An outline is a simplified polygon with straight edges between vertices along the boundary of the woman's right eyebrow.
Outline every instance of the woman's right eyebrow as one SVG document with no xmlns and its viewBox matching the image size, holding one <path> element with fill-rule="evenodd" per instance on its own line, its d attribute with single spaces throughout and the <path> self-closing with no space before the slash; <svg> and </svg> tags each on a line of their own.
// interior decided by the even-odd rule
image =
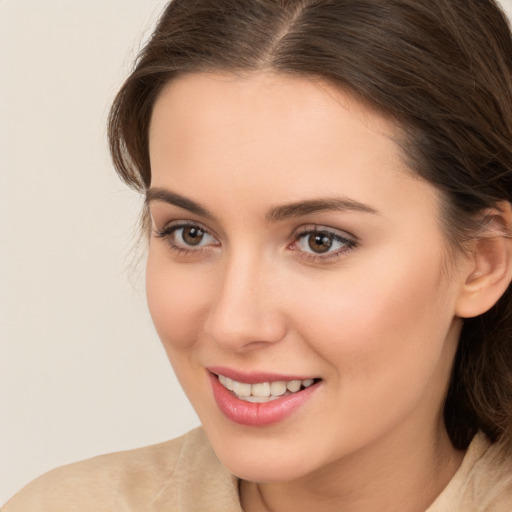
<svg viewBox="0 0 512 512">
<path fill-rule="evenodd" d="M 177 206 L 198 215 L 212 220 L 214 217 L 207 209 L 196 202 L 179 194 L 163 188 L 157 187 L 153 187 L 146 191 L 145 203 L 148 205 L 154 201 L 158 201 L 165 202 L 172 205 Z"/>
</svg>

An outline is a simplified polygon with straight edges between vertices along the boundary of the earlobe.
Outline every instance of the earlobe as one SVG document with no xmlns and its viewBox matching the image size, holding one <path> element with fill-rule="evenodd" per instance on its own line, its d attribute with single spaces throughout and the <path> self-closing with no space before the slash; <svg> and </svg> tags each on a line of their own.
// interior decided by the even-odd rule
<svg viewBox="0 0 512 512">
<path fill-rule="evenodd" d="M 486 212 L 483 230 L 475 241 L 469 257 L 468 271 L 460 294 L 457 302 L 456 313 L 459 317 L 466 318 L 475 317 L 488 311 L 499 299 L 509 286 L 512 279 L 512 208 L 510 203 L 502 202 L 496 207 Z"/>
</svg>

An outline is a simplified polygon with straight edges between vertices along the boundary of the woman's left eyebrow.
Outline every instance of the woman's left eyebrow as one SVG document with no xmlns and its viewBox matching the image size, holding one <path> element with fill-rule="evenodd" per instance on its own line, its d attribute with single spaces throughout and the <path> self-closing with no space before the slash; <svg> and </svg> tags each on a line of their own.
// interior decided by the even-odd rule
<svg viewBox="0 0 512 512">
<path fill-rule="evenodd" d="M 369 206 L 354 200 L 347 198 L 323 198 L 300 201 L 284 205 L 272 207 L 266 216 L 267 221 L 276 222 L 290 218 L 299 217 L 314 213 L 325 211 L 353 211 L 367 213 L 375 215 L 381 215 L 378 211 Z"/>
</svg>

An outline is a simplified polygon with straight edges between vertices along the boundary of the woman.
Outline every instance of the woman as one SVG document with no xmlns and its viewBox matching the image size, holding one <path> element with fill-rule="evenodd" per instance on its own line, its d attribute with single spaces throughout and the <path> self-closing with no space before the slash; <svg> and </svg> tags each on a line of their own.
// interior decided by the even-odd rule
<svg viewBox="0 0 512 512">
<path fill-rule="evenodd" d="M 109 134 L 115 167 L 126 182 L 146 195 L 144 223 L 148 237 L 147 292 L 150 311 L 171 363 L 204 428 L 155 447 L 101 457 L 53 471 L 35 481 L 4 507 L 4 511 L 53 510 L 386 511 L 503 511 L 512 510 L 512 348 L 510 283 L 512 276 L 512 39 L 505 17 L 492 0 L 175 0 L 170 4 L 112 107 Z"/>
</svg>

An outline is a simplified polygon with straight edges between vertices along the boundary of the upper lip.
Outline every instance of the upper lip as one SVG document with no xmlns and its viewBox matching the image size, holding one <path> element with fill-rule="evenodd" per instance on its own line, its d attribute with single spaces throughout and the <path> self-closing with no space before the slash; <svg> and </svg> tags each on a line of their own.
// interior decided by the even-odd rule
<svg viewBox="0 0 512 512">
<path fill-rule="evenodd" d="M 230 368 L 224 367 L 207 367 L 207 370 L 211 373 L 217 375 L 222 375 L 238 382 L 250 384 L 253 384 L 265 382 L 270 382 L 300 380 L 317 379 L 313 376 L 293 374 L 283 374 L 263 371 L 245 372 Z"/>
</svg>

